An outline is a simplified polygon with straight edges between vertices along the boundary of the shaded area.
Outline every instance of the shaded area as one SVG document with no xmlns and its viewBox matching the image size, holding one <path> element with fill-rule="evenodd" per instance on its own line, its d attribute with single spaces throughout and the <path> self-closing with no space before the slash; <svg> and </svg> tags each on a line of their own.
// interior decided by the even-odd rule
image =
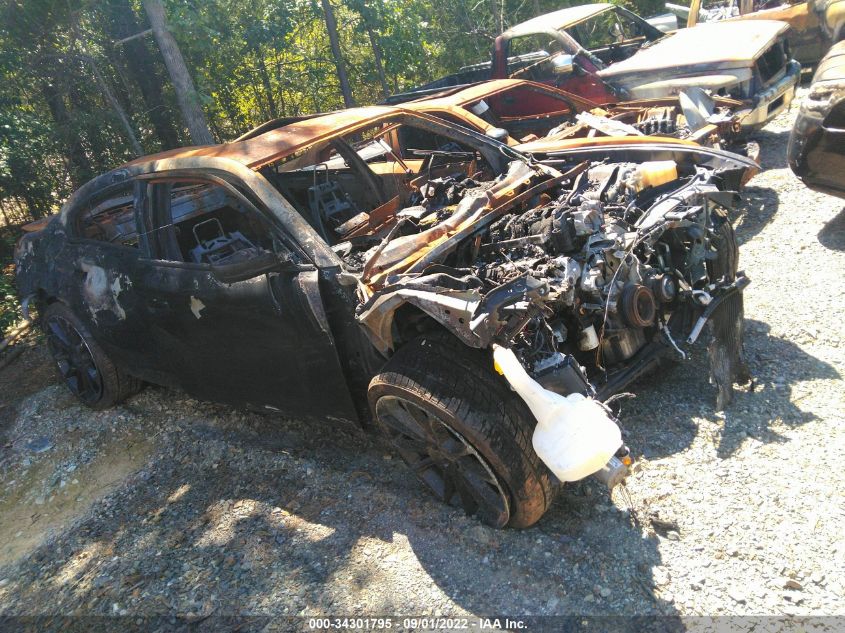
<svg viewBox="0 0 845 633">
<path fill-rule="evenodd" d="M 112 415 L 155 438 L 157 449 L 139 471 L 116 482 L 119 487 L 50 544 L 39 546 L 16 566 L 0 567 L 0 577 L 9 580 L 0 589 L 5 614 L 36 614 L 48 604 L 52 612 L 206 615 L 328 613 L 407 613 L 423 602 L 441 604 L 443 613 L 674 613 L 674 607 L 660 599 L 650 570 L 660 564 L 656 537 L 645 537 L 628 512 L 614 507 L 601 487 L 588 481 L 565 489 L 549 513 L 534 529 L 494 531 L 431 499 L 397 459 L 385 459 L 385 451 L 371 438 L 329 423 L 285 421 L 238 413 L 224 407 L 197 403 L 159 389 L 148 389 Z M 152 422 L 163 408 L 167 421 L 159 434 Z M 68 439 L 60 435 L 49 439 L 55 446 Z"/>
<path fill-rule="evenodd" d="M 786 149 L 788 142 L 790 133 L 790 129 L 782 130 L 768 129 L 764 128 L 752 134 L 751 139 L 759 143 L 761 147 L 760 158 L 761 170 L 781 169 L 788 168 L 786 153 Z"/>
<path fill-rule="evenodd" d="M 0 370 L 0 446 L 5 444 L 12 438 L 7 438 L 6 432 L 15 419 L 20 400 L 39 391 L 56 380 L 54 366 L 44 345 L 36 345 L 30 349 L 26 350 L 21 356 Z M 28 337 L 34 341 L 39 335 L 36 331 Z M 27 342 L 24 345 L 33 343 Z"/>
<path fill-rule="evenodd" d="M 789 425 L 800 425 L 816 418 L 813 414 L 802 410 L 793 400 L 792 387 L 799 382 L 823 379 L 834 380 L 842 377 L 833 366 L 810 355 L 792 341 L 771 335 L 768 324 L 751 319 L 745 319 L 745 355 L 752 377 L 750 385 L 735 388 L 734 400 L 723 413 L 717 412 L 715 405 L 715 388 L 709 384 L 706 350 L 697 344 L 689 361 L 667 364 L 664 372 L 647 377 L 635 386 L 637 397 L 623 408 L 622 417 L 628 433 L 626 439 L 636 454 L 648 459 L 658 459 L 681 451 L 690 446 L 700 431 L 698 420 L 705 419 L 720 426 L 714 441 L 719 458 L 729 458 L 746 438 L 752 437 L 764 443 L 780 443 L 785 439 L 770 427 L 776 420 Z M 674 401 L 670 411 L 664 410 L 664 403 Z M 677 401 L 676 393 L 685 393 L 685 399 Z M 775 418 L 771 414 L 772 409 L 778 412 Z"/>
<path fill-rule="evenodd" d="M 845 207 L 839 213 L 826 223 L 818 234 L 818 242 L 830 250 L 845 251 Z"/>
<path fill-rule="evenodd" d="M 779 208 L 778 193 L 772 189 L 764 187 L 749 186 L 742 191 L 742 202 L 732 213 L 731 218 L 735 226 L 737 241 L 740 247 L 750 241 L 764 229 L 768 224 L 772 222 Z"/>
</svg>

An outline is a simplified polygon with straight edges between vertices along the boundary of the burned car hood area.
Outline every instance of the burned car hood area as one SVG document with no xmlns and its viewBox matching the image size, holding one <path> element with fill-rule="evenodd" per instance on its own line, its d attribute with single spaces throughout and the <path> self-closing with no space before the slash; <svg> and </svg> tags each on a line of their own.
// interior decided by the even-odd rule
<svg viewBox="0 0 845 633">
<path fill-rule="evenodd" d="M 387 354 L 411 331 L 423 331 L 432 320 L 472 347 L 486 348 L 496 344 L 512 348 L 528 372 L 547 389 L 565 395 L 576 391 L 606 399 L 655 366 L 661 356 L 685 357 L 683 346 L 695 342 L 706 322 L 715 317 L 712 367 L 721 405 L 730 397 L 730 385 L 743 371 L 740 357 L 741 291 L 749 281 L 736 267 L 737 249 L 727 217 L 735 197 L 725 189 L 726 181 L 737 185 L 756 168 L 750 160 L 715 150 L 706 157 L 700 148 L 681 156 L 657 143 L 633 150 L 639 162 L 629 149 L 600 148 L 608 158 L 598 162 L 589 150 L 543 161 L 513 160 L 500 178 L 480 182 L 460 174 L 425 183 L 411 206 L 398 211 L 374 246 L 369 240 L 344 245 L 344 260 L 359 278 L 357 316 L 377 348 Z M 650 154 L 663 160 L 641 160 Z"/>
</svg>

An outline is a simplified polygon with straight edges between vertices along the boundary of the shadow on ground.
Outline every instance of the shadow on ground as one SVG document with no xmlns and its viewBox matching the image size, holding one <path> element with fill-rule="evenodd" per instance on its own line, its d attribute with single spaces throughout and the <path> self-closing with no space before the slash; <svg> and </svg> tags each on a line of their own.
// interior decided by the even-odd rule
<svg viewBox="0 0 845 633">
<path fill-rule="evenodd" d="M 715 408 L 715 388 L 710 385 L 706 349 L 701 345 L 696 345 L 689 361 L 668 364 L 658 373 L 643 379 L 632 388 L 638 395 L 622 412 L 631 447 L 636 453 L 652 460 L 680 452 L 692 444 L 699 432 L 698 420 L 707 420 L 719 425 L 714 441 L 719 458 L 729 458 L 746 437 L 753 437 L 764 443 L 780 443 L 785 439 L 771 427 L 776 420 L 788 425 L 801 425 L 815 418 L 791 401 L 793 386 L 800 382 L 841 377 L 833 366 L 810 355 L 793 342 L 770 334 L 769 324 L 751 319 L 745 319 L 745 357 L 752 375 L 752 384 L 736 387 L 733 401 L 720 415 Z"/>
<path fill-rule="evenodd" d="M 786 151 L 790 134 L 790 130 L 774 131 L 764 129 L 753 133 L 750 139 L 759 143 L 761 147 L 760 158 L 760 162 L 762 170 L 781 169 L 788 167 Z"/>
<path fill-rule="evenodd" d="M 141 469 L 113 485 L 118 487 L 76 522 L 57 531 L 55 540 L 0 570 L 0 598 L 4 614 L 32 614 L 49 606 L 50 613 L 216 616 L 246 614 L 294 615 L 301 612 L 334 614 L 449 613 L 460 609 L 479 614 L 674 614 L 674 607 L 661 599 L 650 574 L 661 563 L 655 537 L 647 537 L 626 511 L 618 510 L 599 486 L 588 482 L 568 487 L 539 524 L 529 530 L 492 530 L 431 499 L 397 459 L 386 460 L 385 451 L 372 437 L 328 423 L 287 421 L 236 413 L 227 407 L 195 402 L 189 414 L 156 438 L 157 446 Z M 160 415 L 186 416 L 176 400 L 185 396 L 150 387 L 115 412 L 129 420 Z"/>
<path fill-rule="evenodd" d="M 749 186 L 742 193 L 742 202 L 731 214 L 734 222 L 738 244 L 741 246 L 751 240 L 759 233 L 774 219 L 779 207 L 778 193 L 770 188 Z"/>
<path fill-rule="evenodd" d="M 845 207 L 840 212 L 824 225 L 818 235 L 819 243 L 830 250 L 845 251 Z"/>
</svg>

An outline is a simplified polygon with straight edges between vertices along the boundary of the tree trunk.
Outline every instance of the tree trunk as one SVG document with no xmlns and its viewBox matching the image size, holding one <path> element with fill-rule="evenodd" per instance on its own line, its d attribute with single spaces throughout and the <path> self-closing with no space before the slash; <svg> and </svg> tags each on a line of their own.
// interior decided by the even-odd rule
<svg viewBox="0 0 845 633">
<path fill-rule="evenodd" d="M 143 155 L 144 153 L 143 149 L 138 141 L 131 123 L 125 112 L 113 94 L 101 73 L 94 59 L 87 54 L 82 56 L 83 60 L 91 67 L 92 73 L 99 88 L 105 98 L 118 118 L 126 133 L 130 146 L 135 157 Z"/>
<path fill-rule="evenodd" d="M 253 51 L 256 56 L 259 73 L 263 87 L 266 101 L 268 106 L 271 120 L 279 117 L 278 110 L 274 97 L 272 85 L 270 77 L 262 51 L 258 47 Z"/>
<path fill-rule="evenodd" d="M 2 213 L 5 222 L 5 226 L 7 227 L 11 226 L 12 223 L 8 215 L 5 204 L 2 198 L 0 198 L 0 210 Z"/>
<path fill-rule="evenodd" d="M 127 70 L 133 82 L 137 85 L 144 103 L 146 114 L 163 149 L 169 149 L 181 145 L 179 135 L 164 99 L 164 84 L 156 62 L 143 38 L 136 38 L 124 42 L 121 47 Z M 112 39 L 117 40 L 129 37 L 140 32 L 143 28 L 128 0 L 112 0 L 107 8 L 111 19 L 106 19 L 106 27 Z"/>
<path fill-rule="evenodd" d="M 210 131 L 195 88 L 178 45 L 167 27 L 165 12 L 160 0 L 143 0 L 152 30 L 171 78 L 183 118 L 193 142 L 200 145 L 213 144 L 215 141 Z"/>
<path fill-rule="evenodd" d="M 356 106 L 355 105 L 347 75 L 345 64 L 341 52 L 334 13 L 329 0 L 321 0 L 326 24 L 333 55 L 344 103 L 347 108 Z"/>
<path fill-rule="evenodd" d="M 27 210 L 29 215 L 34 221 L 44 217 L 44 213 L 30 194 L 27 188 L 23 186 L 21 193 L 27 205 Z"/>
<path fill-rule="evenodd" d="M 383 95 L 386 99 L 390 95 L 390 91 L 388 85 L 383 65 L 381 52 L 377 37 L 375 33 L 368 23 L 367 25 L 367 30 L 374 57 L 374 60 Z"/>
<path fill-rule="evenodd" d="M 75 188 L 90 179 L 91 175 L 90 165 L 81 142 L 72 127 L 71 119 L 64 101 L 64 96 L 55 83 L 50 80 L 54 78 L 47 78 L 41 87 L 42 94 L 47 104 L 63 145 L 66 150 L 65 154 L 71 171 L 71 179 Z"/>
</svg>

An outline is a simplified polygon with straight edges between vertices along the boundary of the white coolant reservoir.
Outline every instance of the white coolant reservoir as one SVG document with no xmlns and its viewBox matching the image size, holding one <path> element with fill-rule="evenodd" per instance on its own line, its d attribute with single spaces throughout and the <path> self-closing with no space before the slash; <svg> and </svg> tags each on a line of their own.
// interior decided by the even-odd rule
<svg viewBox="0 0 845 633">
<path fill-rule="evenodd" d="M 622 444 L 621 432 L 618 427 L 597 402 L 580 394 L 563 396 L 545 389 L 528 375 L 525 369 L 511 350 L 494 344 L 493 349 L 496 368 L 505 377 L 516 392 L 526 403 L 537 421 L 533 436 L 533 447 L 539 457 L 561 481 L 577 481 L 600 470 L 614 455 Z"/>
</svg>

